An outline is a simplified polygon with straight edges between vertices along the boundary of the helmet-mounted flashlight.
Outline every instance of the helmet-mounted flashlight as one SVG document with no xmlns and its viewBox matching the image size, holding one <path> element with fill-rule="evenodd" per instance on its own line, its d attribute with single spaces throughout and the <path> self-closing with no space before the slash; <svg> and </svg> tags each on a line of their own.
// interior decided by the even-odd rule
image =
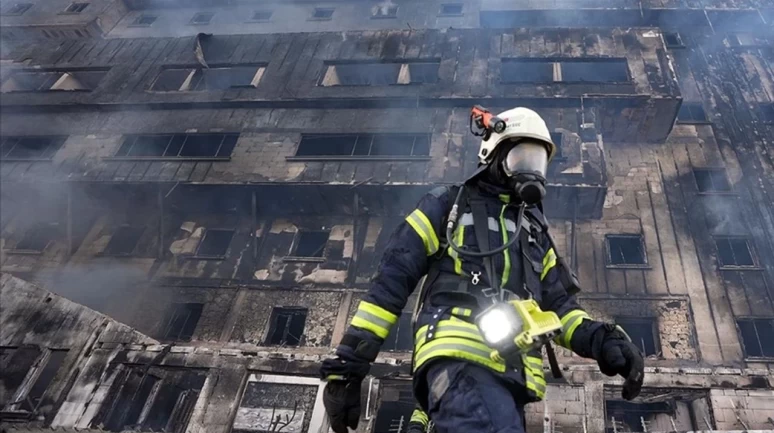
<svg viewBox="0 0 774 433">
<path fill-rule="evenodd" d="M 478 315 L 475 321 L 482 336 L 488 345 L 495 350 L 489 355 L 492 360 L 499 361 L 508 360 L 516 356 L 539 348 L 561 333 L 562 327 L 561 322 L 555 313 L 542 311 L 536 301 L 529 299 L 495 304 Z"/>
<path fill-rule="evenodd" d="M 506 130 L 506 122 L 493 114 L 487 109 L 479 105 L 475 105 L 471 110 L 470 123 L 469 127 L 472 134 L 476 136 L 483 136 L 484 140 L 488 140 L 492 132 L 499 134 Z M 475 123 L 476 131 L 473 127 Z"/>
</svg>

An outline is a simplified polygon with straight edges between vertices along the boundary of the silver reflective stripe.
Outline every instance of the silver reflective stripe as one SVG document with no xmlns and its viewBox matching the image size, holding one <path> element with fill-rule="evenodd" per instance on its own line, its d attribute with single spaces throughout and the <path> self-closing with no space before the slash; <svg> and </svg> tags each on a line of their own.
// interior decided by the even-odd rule
<svg viewBox="0 0 774 433">
<path fill-rule="evenodd" d="M 546 385 L 543 384 L 536 381 L 536 380 L 528 371 L 525 375 L 526 381 L 532 385 L 543 394 L 545 394 L 546 389 Z"/>
<path fill-rule="evenodd" d="M 363 310 L 358 310 L 354 316 L 371 323 L 379 326 L 389 331 L 392 326 L 391 323 L 377 316 Z"/>
<path fill-rule="evenodd" d="M 434 254 L 438 251 L 439 245 L 436 237 L 433 228 L 428 226 L 423 219 L 418 216 L 415 211 L 411 213 L 408 217 L 410 219 L 421 228 L 422 232 L 424 232 L 419 235 L 427 242 L 427 247 L 428 249 L 427 254 L 430 255 Z"/>
<path fill-rule="evenodd" d="M 490 353 L 469 346 L 452 343 L 448 343 L 444 344 L 439 344 L 430 348 L 421 348 L 416 350 L 417 354 L 416 359 L 427 358 L 430 354 L 440 351 L 451 350 L 457 350 L 479 356 L 489 361 Z"/>
</svg>

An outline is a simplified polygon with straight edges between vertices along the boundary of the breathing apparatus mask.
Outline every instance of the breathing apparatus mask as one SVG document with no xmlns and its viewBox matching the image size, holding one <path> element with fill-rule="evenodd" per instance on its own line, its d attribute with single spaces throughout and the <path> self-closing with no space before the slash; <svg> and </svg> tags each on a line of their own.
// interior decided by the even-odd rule
<svg viewBox="0 0 774 433">
<path fill-rule="evenodd" d="M 542 201 L 546 193 L 545 186 L 549 152 L 544 144 L 536 140 L 526 139 L 513 143 L 509 148 L 504 145 L 502 156 L 494 160 L 491 169 L 499 171 L 498 177 L 502 177 L 502 181 L 515 191 L 520 200 L 529 205 L 533 205 Z"/>
</svg>

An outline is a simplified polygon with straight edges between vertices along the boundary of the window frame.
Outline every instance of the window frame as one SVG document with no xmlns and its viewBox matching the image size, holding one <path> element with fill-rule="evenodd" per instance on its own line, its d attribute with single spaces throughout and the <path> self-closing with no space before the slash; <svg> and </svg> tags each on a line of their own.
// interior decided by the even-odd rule
<svg viewBox="0 0 774 433">
<path fill-rule="evenodd" d="M 758 115 L 762 123 L 767 124 L 774 124 L 774 102 L 770 102 L 766 103 L 758 103 Z"/>
<path fill-rule="evenodd" d="M 606 57 L 591 56 L 587 57 L 575 57 L 571 58 L 553 57 L 500 57 L 501 64 L 500 73 L 498 79 L 498 84 L 508 86 L 517 86 L 541 84 L 581 85 L 632 85 L 633 79 L 632 72 L 626 57 Z M 564 79 L 563 65 L 573 63 L 616 63 L 625 66 L 626 81 L 594 81 L 568 80 Z M 552 78 L 550 81 L 546 80 L 534 81 L 503 81 L 502 65 L 507 63 L 534 63 L 551 65 L 552 71 Z"/>
<path fill-rule="evenodd" d="M 769 356 L 763 355 L 763 342 L 760 336 L 756 322 L 757 321 L 762 321 L 766 320 L 771 322 L 771 323 L 774 328 L 774 316 L 770 317 L 752 316 L 740 316 L 736 317 L 735 324 L 740 342 L 742 347 L 745 360 L 750 360 L 756 362 L 764 362 L 774 360 L 774 356 Z M 743 321 L 752 322 L 754 327 L 755 327 L 756 337 L 762 356 L 749 356 L 741 328 L 738 323 Z"/>
<path fill-rule="evenodd" d="M 314 7 L 311 16 L 306 20 L 311 21 L 331 21 L 335 13 L 336 7 Z M 330 11 L 330 15 L 326 17 L 317 17 L 316 14 L 321 11 Z"/>
<path fill-rule="evenodd" d="M 450 2 L 448 3 L 442 3 L 439 7 L 439 11 L 437 16 L 442 17 L 459 17 L 464 16 L 465 10 L 464 3 L 460 2 Z M 456 13 L 446 12 L 443 9 L 450 6 L 459 6 L 460 12 Z"/>
<path fill-rule="evenodd" d="M 309 318 L 310 308 L 298 306 L 274 306 L 271 310 L 267 328 L 263 344 L 266 347 L 295 348 L 305 347 L 306 340 L 307 322 Z M 276 327 L 280 316 L 284 313 L 289 313 L 288 322 L 281 340 L 287 340 L 287 336 L 289 332 L 288 328 L 294 316 L 299 315 L 300 311 L 304 313 L 304 327 L 302 333 L 298 338 L 297 344 L 293 345 L 289 345 L 286 341 L 275 344 L 270 343 L 271 338 L 276 331 Z"/>
<path fill-rule="evenodd" d="M 66 366 L 67 356 L 69 356 L 70 348 L 49 347 L 44 349 L 42 354 L 38 358 L 28 372 L 23 381 L 13 395 L 10 402 L 6 404 L 3 410 L 4 412 L 23 413 L 27 413 L 32 414 L 36 413 L 40 405 L 50 388 L 62 368 Z M 20 407 L 27 398 L 30 392 L 35 385 L 43 371 L 49 363 L 54 352 L 66 352 L 65 357 L 60 365 L 55 372 L 49 384 L 41 395 L 38 404 L 30 411 L 25 410 Z"/>
<path fill-rule="evenodd" d="M 378 15 L 373 12 L 378 11 L 379 5 L 373 7 L 370 19 L 397 19 L 397 14 L 399 9 L 399 5 L 395 4 L 393 4 L 389 7 L 394 7 L 394 10 L 392 14 L 386 15 Z"/>
<path fill-rule="evenodd" d="M 212 20 L 215 16 L 215 12 L 196 12 L 191 18 L 188 24 L 188 25 L 197 26 L 201 26 L 210 25 Z M 198 22 L 195 20 L 199 17 L 203 16 L 209 16 L 209 19 L 205 22 Z"/>
<path fill-rule="evenodd" d="M 191 259 L 202 260 L 223 260 L 227 258 L 230 247 L 232 243 L 237 232 L 235 228 L 225 228 L 217 227 L 215 228 L 209 228 L 205 229 L 205 232 L 198 244 L 195 252 Z M 200 251 L 207 237 L 210 232 L 231 232 L 231 237 L 225 251 L 223 255 L 202 255 Z"/>
<path fill-rule="evenodd" d="M 140 242 L 147 228 L 143 226 L 135 226 L 128 224 L 122 224 L 117 226 L 116 226 L 111 235 L 110 239 L 103 250 L 99 255 L 106 257 L 133 257 L 137 256 L 137 249 Z M 139 234 L 135 243 L 131 251 L 127 253 L 107 252 L 112 241 L 117 234 L 119 230 L 125 228 L 135 230 L 139 230 Z"/>
<path fill-rule="evenodd" d="M 244 383 L 239 394 L 238 402 L 236 411 L 238 412 L 243 403 L 244 397 L 250 383 L 285 384 L 292 384 L 318 386 L 317 393 L 315 397 L 313 409 L 309 414 L 310 421 L 307 431 L 310 432 L 328 431 L 329 423 L 326 417 L 326 413 L 323 401 L 325 386 L 326 382 L 314 377 L 288 375 L 268 374 L 253 371 L 249 371 Z M 230 430 L 235 430 L 233 424 L 235 419 L 231 418 Z M 363 408 L 365 412 L 369 408 Z M 365 414 L 367 420 L 367 411 Z"/>
<path fill-rule="evenodd" d="M 684 42 L 680 33 L 675 31 L 674 32 L 670 31 L 662 31 L 662 34 L 665 48 L 670 49 L 677 49 L 686 48 Z M 667 40 L 668 36 L 673 36 L 677 42 L 676 44 L 672 44 Z"/>
<path fill-rule="evenodd" d="M 644 270 L 651 269 L 651 265 L 649 264 L 647 250 L 644 236 L 643 234 L 619 233 L 605 234 L 606 264 L 606 268 L 611 269 L 642 269 Z M 640 242 L 643 260 L 644 264 L 614 264 L 612 260 L 612 250 L 610 240 L 617 238 L 638 238 Z"/>
<path fill-rule="evenodd" d="M 283 259 L 283 261 L 294 262 L 316 262 L 321 263 L 327 260 L 325 254 L 328 248 L 328 243 L 330 240 L 331 229 L 308 230 L 304 229 L 298 229 L 295 234 L 288 254 Z M 300 256 L 296 254 L 302 237 L 304 233 L 323 233 L 324 231 L 328 236 L 322 250 L 320 257 L 314 256 Z"/>
<path fill-rule="evenodd" d="M 756 253 L 756 249 L 751 237 L 734 235 L 714 235 L 713 238 L 714 243 L 718 269 L 724 271 L 726 270 L 731 271 L 756 270 L 762 269 Z M 744 240 L 753 264 L 751 265 L 724 265 L 721 263 L 720 252 L 718 245 L 718 240 Z M 731 253 L 735 255 L 732 246 L 731 248 Z"/>
<path fill-rule="evenodd" d="M 163 329 L 161 330 L 160 339 L 164 341 L 184 342 L 188 342 L 192 341 L 204 312 L 206 303 L 200 302 L 174 302 L 170 304 L 171 309 L 165 315 L 162 319 L 167 319 Z M 188 314 L 186 321 L 178 332 L 176 338 L 169 338 L 168 335 L 170 333 L 172 325 L 178 312 L 178 306 L 199 305 L 200 307 L 199 315 L 193 327 L 190 337 L 183 339 L 180 338 L 187 322 L 190 318 L 193 310 L 187 307 L 185 307 Z"/>
<path fill-rule="evenodd" d="M 21 6 L 23 10 L 18 12 L 8 11 L 1 12 L 3 16 L 20 16 L 29 11 L 34 5 L 34 3 L 26 2 L 19 2 L 21 3 L 16 3 L 8 9 L 12 9 Z"/>
<path fill-rule="evenodd" d="M 262 23 L 271 22 L 275 11 L 271 9 L 257 9 L 259 10 L 254 10 L 251 16 L 252 17 L 245 22 L 256 23 Z M 269 14 L 268 18 L 264 19 L 256 19 L 255 16 L 260 13 L 267 13 Z"/>
<path fill-rule="evenodd" d="M 0 85 L 0 93 L 38 93 L 61 92 L 92 92 L 98 89 L 110 71 L 111 67 L 88 67 L 84 68 L 54 68 L 32 69 L 26 68 L 14 70 L 7 77 Z M 50 74 L 57 75 L 57 77 L 48 79 L 42 84 L 36 89 L 2 90 L 14 77 L 21 74 Z M 97 84 L 92 88 L 79 88 L 75 89 L 55 88 L 64 83 L 68 77 L 78 73 L 88 73 L 93 72 L 104 73 Z M 43 84 L 47 84 L 52 83 L 43 89 Z"/>
<path fill-rule="evenodd" d="M 52 229 L 57 231 L 61 230 L 59 222 L 53 221 L 55 222 L 37 222 L 28 227 L 13 249 L 5 249 L 4 252 L 8 254 L 19 255 L 43 255 L 52 243 L 56 242 L 60 238 L 56 236 L 52 239 L 50 239 L 42 249 L 38 250 L 18 248 L 18 244 L 22 243 L 29 233 L 34 230 L 39 229 L 43 226 L 49 226 L 45 229 Z M 61 232 L 59 234 L 61 237 Z"/>
<path fill-rule="evenodd" d="M 652 354 L 646 354 L 643 348 L 639 346 L 639 342 L 634 342 L 646 357 L 654 357 L 660 359 L 664 359 L 663 349 L 661 343 L 659 325 L 657 317 L 633 316 L 616 316 L 614 319 L 614 323 L 621 326 L 625 332 L 627 329 L 625 325 L 629 324 L 636 325 L 649 325 L 651 329 L 651 334 L 653 346 L 656 353 Z"/>
<path fill-rule="evenodd" d="M 136 17 L 127 27 L 136 27 L 141 28 L 150 27 L 155 24 L 159 17 L 158 15 L 142 13 Z M 147 24 L 144 24 L 140 22 L 143 18 L 153 18 L 153 21 Z"/>
<path fill-rule="evenodd" d="M 234 150 L 241 136 L 240 132 L 214 132 L 212 133 L 169 133 L 147 134 L 125 134 L 123 140 L 114 153 L 114 156 L 101 158 L 106 161 L 203 161 L 210 161 L 214 162 L 221 161 L 230 161 Z M 141 137 L 167 136 L 171 136 L 164 151 L 166 152 L 175 136 L 185 136 L 185 137 L 177 154 L 180 155 L 189 136 L 216 135 L 223 135 L 214 156 L 195 157 L 193 156 L 163 156 L 163 152 L 161 156 L 116 156 L 117 153 L 121 151 L 127 140 L 134 139 Z M 228 156 L 218 156 L 228 136 L 236 135 L 234 146 Z M 132 144 L 127 153 L 131 151 Z"/>
<path fill-rule="evenodd" d="M 373 162 L 396 161 L 414 161 L 421 162 L 431 160 L 430 152 L 432 151 L 432 133 L 368 133 L 346 134 L 329 134 L 325 133 L 321 134 L 308 134 L 302 133 L 301 138 L 296 146 L 295 154 L 297 154 L 303 140 L 306 136 L 312 138 L 317 137 L 334 136 L 338 135 L 343 136 L 356 136 L 350 155 L 296 155 L 284 157 L 288 161 L 295 161 L 299 162 L 308 161 L 354 161 Z M 413 154 L 417 138 L 421 136 L 426 136 L 428 141 L 428 155 L 389 155 L 381 156 L 359 155 L 354 155 L 357 141 L 360 136 L 370 136 L 376 136 L 401 135 L 408 135 L 413 136 L 412 149 Z M 371 143 L 369 150 L 373 144 Z"/>
<path fill-rule="evenodd" d="M 425 58 L 423 59 L 410 59 L 395 61 L 351 60 L 335 60 L 325 61 L 319 77 L 317 81 L 317 87 L 329 88 L 346 87 L 352 88 L 363 87 L 372 87 L 376 88 L 392 86 L 416 86 L 425 85 L 430 86 L 437 85 L 442 82 L 440 74 L 441 58 Z M 326 82 L 332 81 L 334 75 L 338 78 L 338 72 L 336 68 L 342 66 L 356 66 L 358 65 L 364 66 L 381 65 L 389 65 L 398 66 L 395 81 L 385 84 L 341 84 L 339 78 L 339 82 L 334 84 L 326 84 Z M 437 67 L 435 81 L 411 81 L 410 76 L 410 70 L 412 65 L 433 65 Z"/>
<path fill-rule="evenodd" d="M 248 63 L 244 64 L 213 64 L 208 68 L 204 68 L 200 65 L 163 65 L 145 90 L 147 93 L 159 93 L 163 94 L 176 93 L 194 93 L 221 92 L 235 90 L 255 89 L 259 86 L 266 71 L 268 63 Z M 231 86 L 225 89 L 196 89 L 203 79 L 202 75 L 204 70 L 229 69 L 234 69 L 237 68 L 257 68 L 250 85 Z M 183 71 L 188 71 L 188 76 L 183 81 L 177 90 L 156 90 L 153 88 L 161 77 L 164 72 L 176 70 Z M 198 75 L 198 79 L 193 85 L 193 80 Z"/>
<path fill-rule="evenodd" d="M 14 139 L 18 140 L 23 139 L 40 139 L 45 138 L 50 140 L 49 144 L 46 147 L 46 152 L 50 152 L 49 156 L 41 158 L 31 158 L 7 157 L 0 154 L 0 163 L 5 162 L 51 162 L 58 151 L 59 152 L 64 145 L 69 136 L 55 135 L 41 135 L 39 136 L 0 136 L 0 143 L 7 139 Z M 9 154 L 19 143 L 15 143 L 12 148 L 7 151 Z M 53 151 L 49 150 L 53 147 Z"/>
<path fill-rule="evenodd" d="M 90 4 L 90 2 L 86 2 L 80 1 L 82 2 L 72 2 L 65 8 L 66 9 L 58 14 L 62 15 L 77 15 L 82 13 Z M 75 7 L 79 7 L 81 6 L 83 7 L 78 10 L 72 10 L 74 11 L 69 10 L 70 8 Z"/>
<path fill-rule="evenodd" d="M 692 167 L 692 173 L 698 195 L 738 195 L 728 175 L 727 169 L 724 167 Z M 717 191 L 713 190 L 702 191 L 698 178 L 696 175 L 697 172 L 705 172 L 709 175 L 714 187 L 714 180 L 711 179 L 712 173 L 722 173 L 729 188 L 728 190 L 721 190 Z"/>
</svg>

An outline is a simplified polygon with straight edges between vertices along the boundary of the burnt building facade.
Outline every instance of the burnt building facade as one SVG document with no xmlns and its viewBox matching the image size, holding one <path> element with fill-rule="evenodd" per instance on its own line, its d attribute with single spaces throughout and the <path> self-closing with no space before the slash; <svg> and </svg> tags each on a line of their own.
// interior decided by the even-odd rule
<svg viewBox="0 0 774 433">
<path fill-rule="evenodd" d="M 565 379 L 549 382 L 547 401 L 527 408 L 530 432 L 774 431 L 774 136 L 773 5 L 761 0 L 713 1 L 520 1 L 312 2 L 126 0 L 78 2 L 0 1 L 0 181 L 2 299 L 0 424 L 9 431 L 80 430 L 199 432 L 328 432 L 317 371 L 321 360 L 331 355 L 369 284 L 391 231 L 430 188 L 461 181 L 475 169 L 478 141 L 468 132 L 469 108 L 478 103 L 497 111 L 528 105 L 544 117 L 561 152 L 551 165 L 546 209 L 558 247 L 576 270 L 583 285 L 580 302 L 594 317 L 623 323 L 648 357 L 644 394 L 632 403 L 620 400 L 620 381 L 600 374 L 595 363 L 560 352 Z M 413 406 L 410 387 L 412 297 L 364 385 L 360 432 L 402 432 Z"/>
</svg>

